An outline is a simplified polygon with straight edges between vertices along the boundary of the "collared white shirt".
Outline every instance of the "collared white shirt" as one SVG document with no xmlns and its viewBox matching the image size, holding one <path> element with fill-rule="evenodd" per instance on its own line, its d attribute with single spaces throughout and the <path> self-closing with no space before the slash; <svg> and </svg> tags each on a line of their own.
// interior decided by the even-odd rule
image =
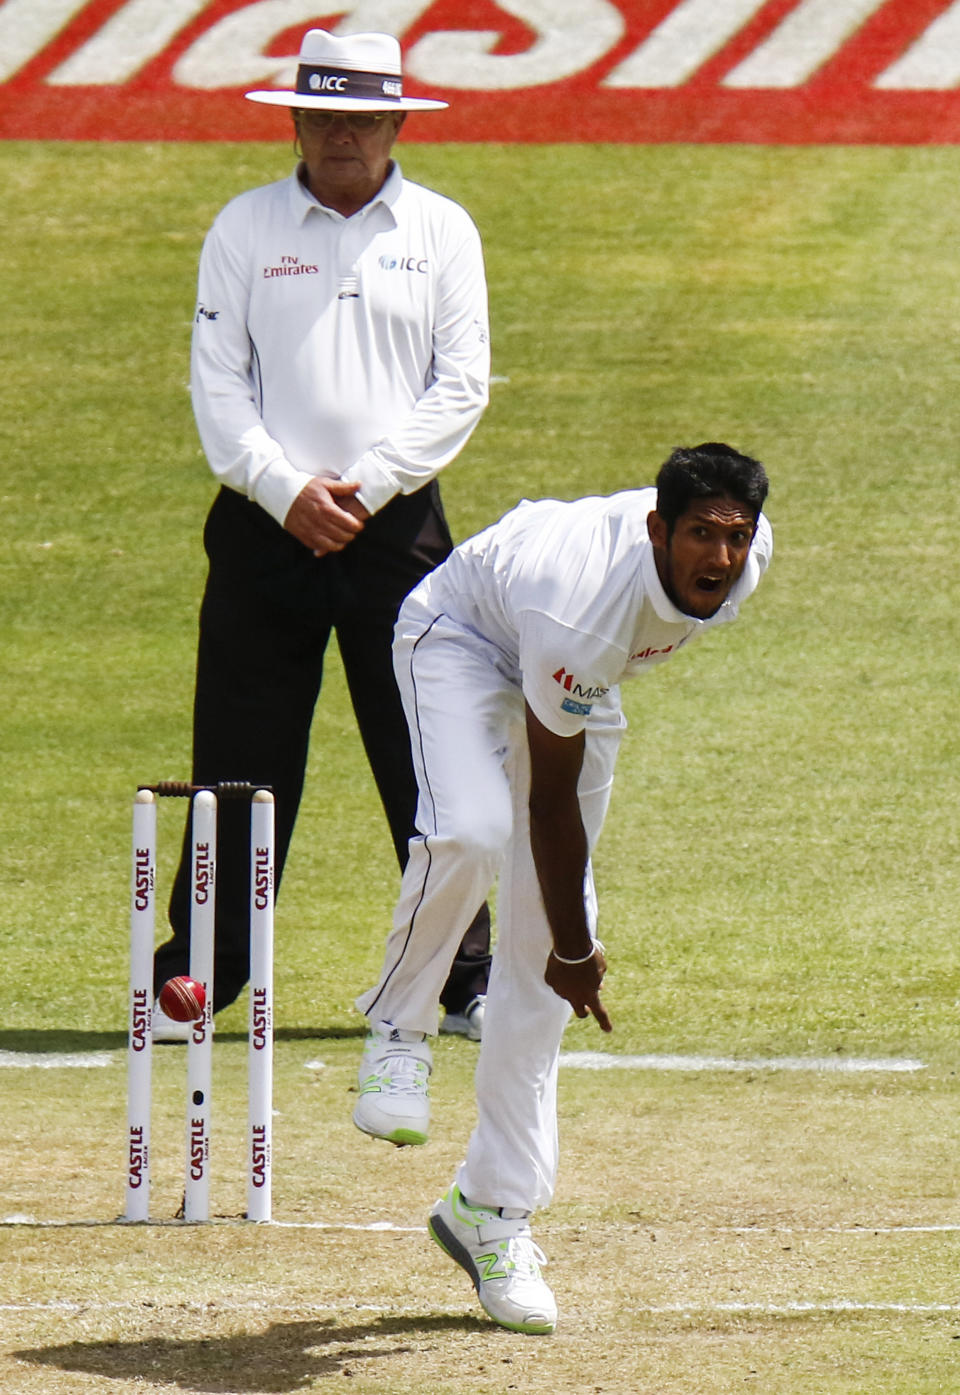
<svg viewBox="0 0 960 1395">
<path fill-rule="evenodd" d="M 395 162 L 378 196 L 348 219 L 318 203 L 295 173 L 284 180 L 240 194 L 221 211 L 206 238 L 200 260 L 191 367 L 191 391 L 198 428 L 210 466 L 220 481 L 258 502 L 281 524 L 293 501 L 312 476 L 336 476 L 360 483 L 359 501 L 373 514 L 398 492 L 411 493 L 433 478 L 462 448 L 488 402 L 489 342 L 486 286 L 479 235 L 467 212 L 451 200 L 405 179 Z"/>
<path fill-rule="evenodd" d="M 503 670 L 519 688 L 538 719 L 552 732 L 568 737 L 583 729 L 596 705 L 617 706 L 619 683 L 660 663 L 712 627 L 736 618 L 741 601 L 755 589 L 772 556 L 773 540 L 769 521 L 761 515 L 744 572 L 715 616 L 702 621 L 675 608 L 659 579 L 646 519 L 657 503 L 655 487 L 574 501 L 523 501 L 494 525 L 464 543 L 413 592 L 415 599 L 433 612 L 446 614 L 495 647 Z"/>
</svg>

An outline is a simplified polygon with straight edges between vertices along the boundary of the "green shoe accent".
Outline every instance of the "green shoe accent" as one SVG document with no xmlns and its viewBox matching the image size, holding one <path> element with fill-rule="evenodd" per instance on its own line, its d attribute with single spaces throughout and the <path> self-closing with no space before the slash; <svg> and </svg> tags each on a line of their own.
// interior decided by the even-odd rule
<svg viewBox="0 0 960 1395">
<path fill-rule="evenodd" d="M 373 1137 L 379 1137 L 398 1146 L 423 1146 L 428 1140 L 429 1116 L 428 1082 L 431 1066 L 430 1047 L 424 1038 L 410 1042 L 382 1033 L 371 1033 L 365 1044 L 364 1056 L 358 1073 L 357 1100 L 353 1113 L 353 1121 L 360 1130 Z"/>
<path fill-rule="evenodd" d="M 455 1184 L 434 1208 L 428 1219 L 428 1232 L 436 1244 L 467 1273 L 488 1316 L 505 1329 L 527 1335 L 548 1335 L 555 1330 L 557 1315 L 555 1298 L 541 1277 L 540 1266 L 546 1260 L 532 1239 L 526 1217 L 504 1218 L 498 1210 L 469 1204 Z"/>
<path fill-rule="evenodd" d="M 398 1146 L 419 1145 L 425 1145 L 428 1140 L 428 1134 L 408 1129 L 396 1129 L 389 1137 L 388 1141 Z"/>
</svg>

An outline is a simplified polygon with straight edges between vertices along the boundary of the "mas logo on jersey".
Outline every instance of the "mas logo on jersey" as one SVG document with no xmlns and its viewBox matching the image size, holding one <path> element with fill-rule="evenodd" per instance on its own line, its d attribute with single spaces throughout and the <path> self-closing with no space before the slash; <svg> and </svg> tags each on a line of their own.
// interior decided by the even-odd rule
<svg viewBox="0 0 960 1395">
<path fill-rule="evenodd" d="M 583 700 L 593 700 L 603 697 L 609 691 L 608 687 L 581 684 L 573 673 L 567 671 L 562 666 L 552 676 L 555 682 L 559 683 L 563 689 L 574 697 Z M 564 703 L 564 710 L 570 710 Z"/>
</svg>

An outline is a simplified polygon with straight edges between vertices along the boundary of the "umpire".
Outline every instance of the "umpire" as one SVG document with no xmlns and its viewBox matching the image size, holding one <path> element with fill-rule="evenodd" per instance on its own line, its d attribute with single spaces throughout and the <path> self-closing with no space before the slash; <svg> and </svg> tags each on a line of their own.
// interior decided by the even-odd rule
<svg viewBox="0 0 960 1395">
<path fill-rule="evenodd" d="M 209 571 L 200 613 L 194 716 L 193 780 L 201 785 L 241 779 L 273 786 L 276 799 L 278 885 L 301 798 L 310 732 L 328 637 L 335 631 L 360 732 L 402 868 L 414 827 L 417 794 L 407 729 L 392 669 L 391 642 L 399 606 L 409 591 L 452 550 L 435 476 L 461 451 L 487 404 L 489 375 L 487 295 L 479 234 L 466 212 L 453 202 L 405 179 L 390 153 L 409 110 L 436 110 L 446 103 L 403 96 L 399 42 L 386 34 L 333 35 L 315 28 L 302 39 L 295 90 L 247 92 L 249 100 L 291 108 L 300 162 L 289 178 L 239 195 L 220 212 L 205 241 L 200 260 L 191 367 L 192 400 L 202 445 L 221 487 L 204 527 Z M 219 836 L 214 1009 L 236 999 L 249 976 L 248 840 L 245 807 L 223 802 Z M 447 1029 L 479 1037 L 489 962 L 490 921 L 484 905 L 465 937 L 443 995 Z M 155 986 L 189 969 L 189 820 L 170 905 L 171 939 L 155 952 Z M 186 1035 L 155 1009 L 154 1036 L 160 1040 Z"/>
</svg>

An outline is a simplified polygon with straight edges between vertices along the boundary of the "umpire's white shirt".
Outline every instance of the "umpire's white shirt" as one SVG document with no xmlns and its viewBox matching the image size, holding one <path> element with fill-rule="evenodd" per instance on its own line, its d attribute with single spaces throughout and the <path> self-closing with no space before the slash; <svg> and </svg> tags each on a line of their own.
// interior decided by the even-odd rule
<svg viewBox="0 0 960 1395">
<path fill-rule="evenodd" d="M 593 709 L 618 705 L 618 683 L 660 663 L 712 627 L 736 618 L 740 602 L 754 590 L 772 555 L 772 530 L 762 514 L 744 572 L 716 614 L 702 621 L 677 610 L 660 583 L 647 527 L 647 515 L 657 506 L 655 487 L 572 501 L 523 501 L 494 525 L 460 545 L 446 562 L 420 584 L 406 604 L 420 604 L 427 612 L 446 615 L 495 646 L 537 718 L 557 735 L 570 736 L 587 726 Z"/>
<path fill-rule="evenodd" d="M 378 196 L 348 219 L 318 203 L 295 173 L 285 180 L 243 193 L 222 209 L 206 238 L 200 260 L 191 370 L 191 393 L 200 436 L 212 470 L 221 482 L 256 500 L 281 524 L 294 499 L 313 475 L 338 476 L 361 484 L 359 500 L 374 513 L 396 494 L 413 492 L 434 477 L 461 449 L 486 405 L 489 379 L 489 341 L 486 287 L 479 234 L 468 214 L 451 200 L 406 180 L 395 162 Z"/>
</svg>

